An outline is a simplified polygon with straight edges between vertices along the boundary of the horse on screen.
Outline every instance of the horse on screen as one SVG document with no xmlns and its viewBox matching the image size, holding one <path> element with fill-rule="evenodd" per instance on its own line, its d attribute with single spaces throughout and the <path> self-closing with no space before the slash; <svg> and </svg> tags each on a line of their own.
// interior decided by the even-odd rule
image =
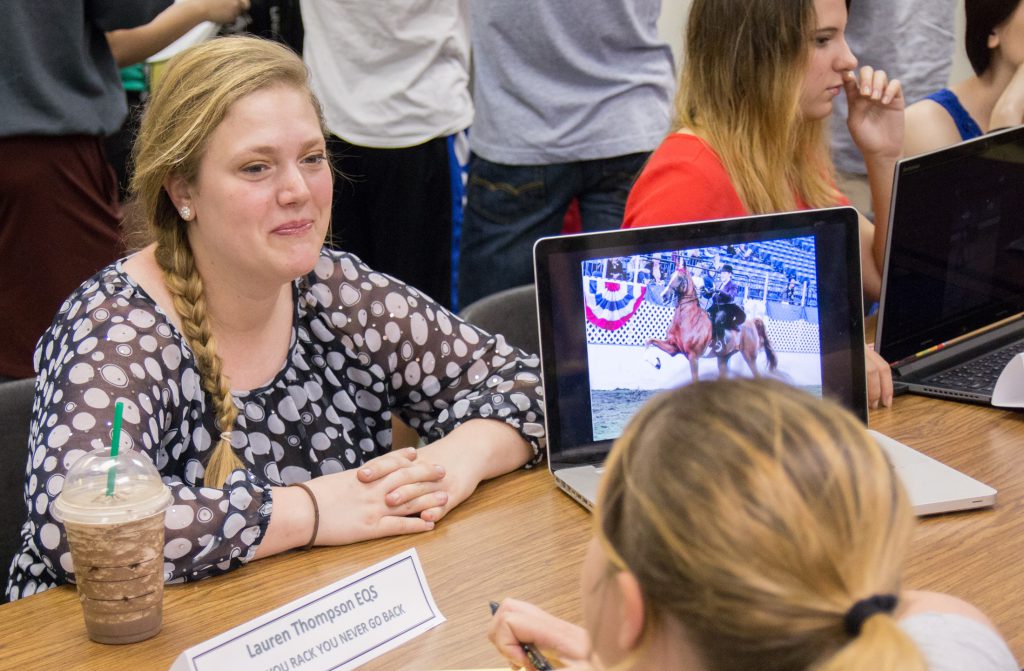
<svg viewBox="0 0 1024 671">
<path fill-rule="evenodd" d="M 686 264 L 680 264 L 664 291 L 675 293 L 676 307 L 664 339 L 650 338 L 646 343 L 648 347 L 653 346 L 671 356 L 682 354 L 688 359 L 693 382 L 698 380 L 699 359 L 703 356 L 717 356 L 720 377 L 726 377 L 729 358 L 737 352 L 741 353 L 753 376 L 759 376 L 756 359 L 759 352 L 764 351 L 767 359 L 769 371 L 777 369 L 777 358 L 767 336 L 763 320 L 759 318 L 747 319 L 740 325 L 738 331 L 726 330 L 721 348 L 717 353 L 707 354 L 712 340 L 712 322 L 707 312 L 700 304 L 697 288 Z M 660 360 L 656 360 L 656 367 L 660 368 Z"/>
</svg>

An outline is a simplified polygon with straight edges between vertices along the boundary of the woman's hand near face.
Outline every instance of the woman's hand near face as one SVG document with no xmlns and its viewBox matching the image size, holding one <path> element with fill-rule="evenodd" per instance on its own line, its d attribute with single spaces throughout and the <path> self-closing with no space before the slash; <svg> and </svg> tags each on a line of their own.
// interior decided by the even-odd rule
<svg viewBox="0 0 1024 671">
<path fill-rule="evenodd" d="M 520 644 L 532 643 L 544 654 L 552 653 L 557 656 L 562 664 L 559 668 L 587 671 L 597 668 L 588 660 L 591 647 L 587 633 L 583 628 L 560 619 L 532 604 L 513 599 L 505 599 L 493 617 L 488 632 L 488 638 L 503 656 L 511 662 L 527 669 L 532 669 Z"/>
<path fill-rule="evenodd" d="M 872 205 L 875 216 L 873 228 L 866 219 L 861 223 L 864 260 L 866 294 L 873 300 L 880 289 L 894 170 L 903 149 L 905 124 L 904 117 L 905 101 L 899 80 L 890 80 L 885 72 L 865 65 L 860 70 L 859 79 L 852 71 L 845 74 L 844 83 L 848 105 L 848 127 L 853 139 L 863 155 L 872 197 Z"/>
<path fill-rule="evenodd" d="M 1003 128 L 1016 126 L 1024 123 L 1024 62 L 1017 69 L 1013 77 L 994 105 L 989 124 L 989 131 Z"/>
<path fill-rule="evenodd" d="M 844 83 L 848 105 L 848 127 L 853 139 L 867 160 L 874 156 L 895 160 L 901 156 L 904 136 L 904 114 L 905 102 L 901 85 L 898 80 L 890 80 L 884 71 L 865 66 L 860 69 L 859 79 L 852 71 L 845 74 Z"/>
</svg>

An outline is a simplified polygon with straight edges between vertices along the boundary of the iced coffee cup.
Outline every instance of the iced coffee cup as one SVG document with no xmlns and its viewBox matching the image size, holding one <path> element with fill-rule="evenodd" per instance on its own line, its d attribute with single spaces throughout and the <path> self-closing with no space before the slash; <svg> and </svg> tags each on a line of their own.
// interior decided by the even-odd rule
<svg viewBox="0 0 1024 671">
<path fill-rule="evenodd" d="M 128 450 L 111 459 L 109 448 L 90 452 L 74 463 L 67 474 L 62 491 L 54 503 L 53 514 L 65 527 L 72 557 L 75 579 L 89 637 L 96 642 L 118 644 L 140 641 L 158 634 L 162 625 L 164 513 L 173 499 L 151 460 L 144 454 Z"/>
</svg>

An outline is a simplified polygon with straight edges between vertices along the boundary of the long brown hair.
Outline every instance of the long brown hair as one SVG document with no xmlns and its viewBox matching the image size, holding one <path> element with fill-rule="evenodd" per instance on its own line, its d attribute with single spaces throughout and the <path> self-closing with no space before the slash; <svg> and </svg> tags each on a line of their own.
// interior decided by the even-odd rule
<svg viewBox="0 0 1024 671">
<path fill-rule="evenodd" d="M 216 444 L 206 465 L 204 482 L 214 487 L 222 484 L 234 469 L 244 467 L 227 438 L 238 414 L 222 366 L 208 316 L 202 278 L 197 270 L 187 235 L 188 223 L 181 218 L 163 185 L 172 174 L 192 182 L 196 177 L 209 138 L 234 103 L 249 94 L 279 84 L 306 92 L 324 127 L 321 109 L 308 86 L 308 71 L 299 57 L 281 44 L 252 37 L 224 37 L 205 42 L 172 58 L 146 107 L 133 153 L 134 171 L 131 182 L 132 199 L 125 237 L 129 247 L 138 248 L 156 241 L 155 256 L 181 322 L 184 336 L 195 357 L 204 388 L 213 404 L 216 424 L 222 435 L 212 437 Z"/>
<path fill-rule="evenodd" d="M 799 117 L 799 97 L 816 20 L 813 0 L 694 0 L 687 23 L 685 57 L 676 97 L 672 130 L 688 129 L 707 142 L 719 156 L 743 204 L 752 214 L 796 210 L 797 198 L 810 207 L 834 206 L 839 195 L 833 184 L 833 169 L 827 150 L 825 121 L 808 121 Z"/>
<path fill-rule="evenodd" d="M 920 652 L 890 615 L 872 615 L 855 638 L 844 632 L 843 616 L 857 600 L 881 593 L 899 594 L 902 564 L 913 526 L 908 501 L 884 454 L 854 417 L 829 401 L 823 401 L 778 382 L 763 379 L 701 382 L 659 395 L 634 417 L 609 457 L 598 504 L 597 531 L 613 566 L 636 575 L 647 607 L 646 637 L 668 617 L 682 624 L 711 671 L 781 671 L 785 669 L 900 671 L 926 671 Z"/>
</svg>

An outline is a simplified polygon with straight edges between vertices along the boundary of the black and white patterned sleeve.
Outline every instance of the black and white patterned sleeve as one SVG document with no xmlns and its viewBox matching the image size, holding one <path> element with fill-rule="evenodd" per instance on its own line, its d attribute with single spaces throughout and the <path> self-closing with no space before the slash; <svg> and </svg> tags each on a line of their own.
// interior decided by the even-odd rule
<svg viewBox="0 0 1024 671">
<path fill-rule="evenodd" d="M 386 274 L 374 272 L 350 255 L 342 255 L 339 261 L 341 273 L 333 273 L 319 291 L 330 291 L 341 298 L 341 305 L 351 306 L 343 316 L 333 314 L 334 323 L 347 322 L 344 336 L 363 360 L 380 366 L 389 385 L 393 409 L 406 423 L 430 440 L 438 439 L 469 419 L 486 418 L 504 422 L 515 428 L 534 449 L 533 465 L 541 460 L 544 450 L 543 394 L 538 358 L 509 345 L 502 336 L 487 333 L 463 321 L 425 295 Z"/>
<path fill-rule="evenodd" d="M 22 596 L 44 587 L 75 580 L 63 525 L 51 516 L 51 505 L 61 491 L 68 468 L 85 452 L 110 445 L 115 404 L 124 404 L 120 449 L 146 452 L 173 492 L 174 502 L 166 514 L 165 579 L 171 581 L 192 580 L 228 570 L 251 558 L 270 518 L 270 491 L 259 486 L 242 471 L 235 472 L 229 485 L 221 489 L 197 486 L 210 442 L 210 431 L 203 423 L 204 395 L 188 352 L 164 317 L 126 288 L 94 282 L 72 296 L 38 346 L 36 396 L 31 427 L 25 489 L 30 516 L 23 530 L 24 545 L 16 563 Z"/>
</svg>

